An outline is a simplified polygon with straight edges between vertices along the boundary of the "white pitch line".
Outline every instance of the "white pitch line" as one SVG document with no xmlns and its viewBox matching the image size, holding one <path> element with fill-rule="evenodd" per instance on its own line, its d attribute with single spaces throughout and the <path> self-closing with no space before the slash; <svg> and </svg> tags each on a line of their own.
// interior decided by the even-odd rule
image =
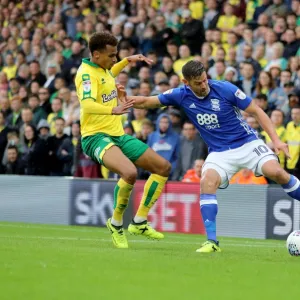
<svg viewBox="0 0 300 300">
<path fill-rule="evenodd" d="M 56 231 L 63 231 L 84 232 L 96 232 L 96 230 L 100 228 L 105 228 L 103 227 L 91 227 L 90 229 L 84 228 L 80 228 L 75 226 L 73 227 L 63 227 L 63 225 L 60 227 L 55 227 L 47 225 L 45 226 L 34 225 L 28 224 L 29 225 L 19 224 L 10 224 L 0 223 L 0 227 L 18 228 L 35 229 L 51 230 Z M 264 242 L 264 240 L 258 240 L 253 242 L 258 246 L 275 247 L 282 247 L 282 243 L 278 242 L 271 241 L 267 242 Z M 171 238 L 183 240 L 189 240 L 193 239 L 191 237 L 179 236 L 172 236 Z M 226 241 L 222 241 L 222 244 L 228 243 L 228 242 L 233 244 L 231 245 L 235 245 L 235 241 L 230 239 L 230 237 L 226 237 Z M 198 240 L 197 235 L 195 235 L 195 243 L 201 243 L 203 242 Z M 252 243 L 252 242 L 246 241 L 243 243 L 239 243 L 242 245 Z M 199 234 L 198 237 L 200 236 Z"/>
<path fill-rule="evenodd" d="M 0 240 L 1 238 L 6 239 L 22 239 L 26 240 L 27 239 L 48 240 L 56 240 L 77 241 L 83 241 L 104 242 L 109 242 L 112 240 L 110 239 L 105 239 L 101 238 L 97 239 L 93 238 L 85 238 L 67 237 L 63 237 L 31 236 L 27 236 L 7 235 L 0 235 Z M 262 248 L 266 247 L 267 248 L 284 248 L 284 245 L 275 244 L 275 245 L 266 244 L 262 245 L 262 244 L 234 243 L 229 243 L 225 241 L 221 243 L 227 246 L 247 247 Z M 167 244 L 180 244 L 199 245 L 199 242 L 175 241 L 167 241 L 165 240 L 160 243 Z M 130 240 L 130 242 L 143 243 L 152 243 L 156 241 L 140 240 Z"/>
</svg>

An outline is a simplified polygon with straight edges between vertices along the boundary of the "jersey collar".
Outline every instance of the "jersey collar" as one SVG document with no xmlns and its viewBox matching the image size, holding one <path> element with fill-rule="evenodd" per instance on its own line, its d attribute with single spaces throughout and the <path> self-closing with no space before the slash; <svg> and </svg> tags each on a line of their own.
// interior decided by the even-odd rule
<svg viewBox="0 0 300 300">
<path fill-rule="evenodd" d="M 208 95 L 210 92 L 210 88 L 208 85 L 208 94 L 204 97 L 197 96 L 189 86 L 187 86 L 188 90 L 189 88 L 190 90 L 194 95 L 196 97 L 199 99 L 201 99 L 201 100 L 208 96 Z"/>
<path fill-rule="evenodd" d="M 93 67 L 100 68 L 100 66 L 92 62 L 91 62 L 90 58 L 84 58 L 83 57 L 82 62 L 87 64 Z"/>
</svg>

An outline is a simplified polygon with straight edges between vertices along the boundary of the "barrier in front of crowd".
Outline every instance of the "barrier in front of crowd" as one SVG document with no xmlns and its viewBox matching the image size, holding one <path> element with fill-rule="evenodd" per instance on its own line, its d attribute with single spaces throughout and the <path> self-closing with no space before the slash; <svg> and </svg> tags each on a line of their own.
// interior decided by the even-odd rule
<svg viewBox="0 0 300 300">
<path fill-rule="evenodd" d="M 113 192 L 116 181 L 82 179 L 58 177 L 12 176 L 2 175 L 0 179 L 0 221 L 72 225 L 97 226 L 104 226 L 107 219 L 112 215 L 113 205 Z M 281 187 L 276 185 L 262 185 L 258 186 L 242 185 L 233 185 L 225 190 L 219 190 L 217 195 L 219 206 L 219 212 L 217 222 L 219 236 L 271 239 L 285 239 L 292 230 L 299 229 L 300 217 L 300 206 L 298 201 L 292 199 L 284 193 Z M 199 207 L 199 199 L 200 189 L 199 184 L 175 182 L 168 182 L 161 196 L 150 213 L 149 220 L 156 229 L 167 232 L 204 234 L 204 228 Z M 144 181 L 138 181 L 132 193 L 130 204 L 125 214 L 124 220 L 125 226 L 129 223 L 139 204 L 143 191 Z"/>
</svg>

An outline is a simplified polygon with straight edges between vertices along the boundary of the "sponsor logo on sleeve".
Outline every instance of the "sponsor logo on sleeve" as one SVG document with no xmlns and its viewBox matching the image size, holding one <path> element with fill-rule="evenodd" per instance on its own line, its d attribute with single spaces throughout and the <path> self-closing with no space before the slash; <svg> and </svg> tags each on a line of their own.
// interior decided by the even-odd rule
<svg viewBox="0 0 300 300">
<path fill-rule="evenodd" d="M 246 99 L 246 94 L 239 89 L 235 92 L 235 96 L 240 99 L 242 100 Z"/>
<path fill-rule="evenodd" d="M 170 89 L 166 91 L 162 94 L 166 94 L 164 95 L 168 94 L 171 94 L 173 91 L 173 89 Z"/>
</svg>

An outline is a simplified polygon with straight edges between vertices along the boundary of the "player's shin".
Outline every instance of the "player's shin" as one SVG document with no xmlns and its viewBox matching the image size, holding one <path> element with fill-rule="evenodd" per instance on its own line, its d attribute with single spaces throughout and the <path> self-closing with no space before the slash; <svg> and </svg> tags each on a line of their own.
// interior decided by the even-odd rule
<svg viewBox="0 0 300 300">
<path fill-rule="evenodd" d="M 300 182 L 296 176 L 290 175 L 290 179 L 288 183 L 287 184 L 283 184 L 282 186 L 284 190 L 288 195 L 294 199 L 299 200 L 300 202 Z"/>
<path fill-rule="evenodd" d="M 206 231 L 207 237 L 207 239 L 213 241 L 217 242 L 216 233 L 216 218 L 218 210 L 218 205 L 216 197 L 216 194 L 201 194 L 200 197 L 200 207 L 202 216 Z"/>
<path fill-rule="evenodd" d="M 152 174 L 148 179 L 144 187 L 144 192 L 137 212 L 135 217 L 134 218 L 134 222 L 136 223 L 140 223 L 146 221 L 147 219 L 148 214 L 151 208 L 155 203 L 159 197 L 164 187 L 166 182 L 168 179 L 168 177 L 164 177 L 156 174 Z"/>
<path fill-rule="evenodd" d="M 122 226 L 123 224 L 123 215 L 128 205 L 130 195 L 133 188 L 133 185 L 129 184 L 126 182 L 121 178 L 115 187 L 114 192 L 114 207 L 113 216 L 111 221 L 112 225 L 117 226 Z"/>
</svg>

